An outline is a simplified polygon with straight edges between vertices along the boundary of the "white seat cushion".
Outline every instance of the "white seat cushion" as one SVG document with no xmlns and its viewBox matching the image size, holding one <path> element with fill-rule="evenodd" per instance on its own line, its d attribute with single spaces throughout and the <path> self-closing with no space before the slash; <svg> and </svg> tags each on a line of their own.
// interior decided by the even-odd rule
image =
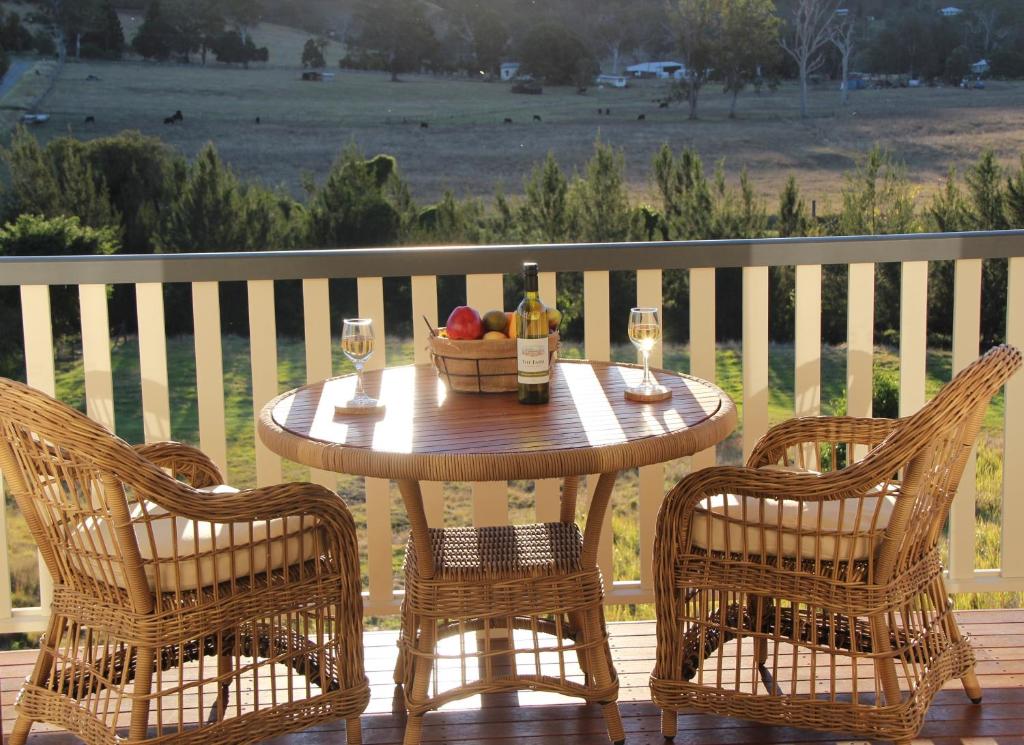
<svg viewBox="0 0 1024 745">
<path fill-rule="evenodd" d="M 729 494 L 712 496 L 699 502 L 693 516 L 691 529 L 692 543 L 695 547 L 716 552 L 729 553 L 791 557 L 803 560 L 814 559 L 816 555 L 823 560 L 853 560 L 866 559 L 890 520 L 898 492 L 896 485 L 891 485 L 883 495 L 881 485 L 864 497 L 817 502 L 788 499 L 763 499 Z M 791 467 L 767 466 L 765 470 L 779 470 L 820 475 L 813 471 Z"/>
<path fill-rule="evenodd" d="M 179 517 L 166 517 L 167 511 L 152 502 L 146 501 L 145 512 L 152 522 L 137 522 L 134 526 L 148 584 L 151 590 L 161 592 L 188 591 L 297 564 L 315 558 L 317 546 L 311 520 L 307 519 L 305 529 L 300 532 L 302 521 L 297 517 L 230 524 L 195 521 Z M 78 527 L 76 541 L 97 558 L 85 561 L 82 567 L 88 574 L 104 582 L 127 588 L 127 582 L 120 564 L 106 562 L 104 554 L 117 557 L 111 524 L 103 518 L 88 518 Z M 238 493 L 236 489 L 225 484 L 197 490 L 213 495 Z M 133 520 L 143 518 L 143 507 L 136 503 L 130 512 Z M 233 540 L 234 550 L 228 550 Z"/>
</svg>

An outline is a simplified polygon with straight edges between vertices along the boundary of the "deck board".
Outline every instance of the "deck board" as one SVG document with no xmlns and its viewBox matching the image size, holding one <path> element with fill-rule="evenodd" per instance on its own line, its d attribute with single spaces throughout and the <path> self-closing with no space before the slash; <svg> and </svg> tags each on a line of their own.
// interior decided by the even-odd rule
<svg viewBox="0 0 1024 745">
<path fill-rule="evenodd" d="M 958 612 L 961 625 L 971 636 L 979 663 L 978 672 L 985 696 L 982 706 L 969 705 L 957 681 L 950 682 L 933 704 L 917 745 L 1024 745 L 1024 610 Z M 557 740 L 560 745 L 589 745 L 606 742 L 603 717 L 598 706 L 587 706 L 554 694 L 523 692 L 480 696 L 453 703 L 425 719 L 424 742 L 466 745 L 539 745 Z M 650 702 L 647 681 L 654 659 L 654 622 L 610 624 L 611 647 L 620 675 L 620 706 L 629 745 L 662 745 L 659 712 Z M 753 745 L 757 743 L 863 743 L 859 738 L 783 727 L 770 727 L 743 720 L 695 713 L 680 716 L 677 745 Z M 404 718 L 397 710 L 391 675 L 396 653 L 396 632 L 368 632 L 365 637 L 367 673 L 371 681 L 372 700 L 363 721 L 364 743 L 368 745 L 396 745 L 402 741 Z M 23 678 L 31 671 L 35 651 L 0 652 L 0 709 L 5 739 L 13 724 L 13 704 Z M 305 732 L 266 741 L 275 745 L 334 745 L 343 740 L 344 723 L 325 723 Z M 35 724 L 30 745 L 64 745 L 77 742 L 75 737 L 46 724 Z M 244 701 L 255 693 L 245 687 L 240 693 Z M 194 697 L 191 712 L 199 716 L 198 697 Z"/>
</svg>

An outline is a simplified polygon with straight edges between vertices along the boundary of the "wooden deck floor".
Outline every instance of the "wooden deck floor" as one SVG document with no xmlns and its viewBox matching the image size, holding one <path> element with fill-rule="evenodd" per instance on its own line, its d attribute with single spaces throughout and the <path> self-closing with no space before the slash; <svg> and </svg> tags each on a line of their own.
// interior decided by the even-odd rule
<svg viewBox="0 0 1024 745">
<path fill-rule="evenodd" d="M 965 630 L 972 635 L 985 699 L 981 706 L 970 705 L 956 681 L 938 695 L 919 741 L 920 745 L 1024 745 L 1024 611 L 966 611 L 958 614 Z M 480 745 L 540 745 L 544 743 L 575 745 L 607 743 L 600 709 L 554 695 L 522 692 L 510 694 L 476 697 L 454 703 L 426 717 L 424 741 Z M 630 623 L 611 625 L 612 650 L 621 679 L 620 703 L 629 745 L 662 745 L 659 713 L 650 702 L 647 679 L 654 662 L 654 623 Z M 397 713 L 391 676 L 396 651 L 394 632 L 374 632 L 366 634 L 367 672 L 371 680 L 373 699 L 363 719 L 364 744 L 381 745 L 402 742 L 404 715 Z M 853 738 L 787 728 L 767 727 L 742 720 L 695 714 L 680 717 L 678 745 L 702 745 L 772 743 L 861 743 Z M 2 727 L 5 739 L 13 723 L 13 703 L 22 679 L 29 673 L 35 652 L 0 652 L 0 692 L 2 696 Z M 344 742 L 343 723 L 338 722 L 272 741 L 279 745 L 315 745 Z M 29 742 L 35 745 L 62 745 L 78 741 L 67 733 L 37 723 Z"/>
</svg>

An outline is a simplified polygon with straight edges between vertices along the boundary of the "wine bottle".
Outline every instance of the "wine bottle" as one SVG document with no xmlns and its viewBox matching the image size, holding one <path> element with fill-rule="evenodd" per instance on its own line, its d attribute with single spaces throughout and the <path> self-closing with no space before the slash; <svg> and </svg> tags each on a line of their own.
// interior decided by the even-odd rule
<svg viewBox="0 0 1024 745">
<path fill-rule="evenodd" d="M 524 286 L 525 294 L 516 311 L 518 371 L 518 402 L 524 404 L 546 404 L 549 400 L 550 372 L 549 368 L 548 335 L 549 331 L 546 310 L 539 298 L 537 263 L 524 263 Z"/>
</svg>

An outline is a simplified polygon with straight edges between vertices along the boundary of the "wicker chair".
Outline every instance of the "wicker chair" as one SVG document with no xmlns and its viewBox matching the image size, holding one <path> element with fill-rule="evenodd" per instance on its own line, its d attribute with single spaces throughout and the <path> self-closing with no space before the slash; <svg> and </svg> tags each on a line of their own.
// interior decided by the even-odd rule
<svg viewBox="0 0 1024 745">
<path fill-rule="evenodd" d="M 35 667 L 19 694 L 11 745 L 23 745 L 33 722 L 42 721 L 62 726 L 88 742 L 244 743 L 303 729 L 320 721 L 345 717 L 348 743 L 361 742 L 359 718 L 370 698 L 363 666 L 360 581 L 357 542 L 352 517 L 334 493 L 312 484 L 287 484 L 241 492 L 224 486 L 218 469 L 202 452 L 174 442 L 131 447 L 76 411 L 22 384 L 0 378 L 0 465 L 55 583 L 51 615 Z"/>
<path fill-rule="evenodd" d="M 906 743 L 920 731 L 930 701 L 945 682 L 960 677 L 971 701 L 982 700 L 972 652 L 951 611 L 940 563 L 938 541 L 989 400 L 1021 365 L 1021 354 L 1011 346 L 996 347 L 962 372 L 917 414 L 899 420 L 836 418 L 794 419 L 773 429 L 755 446 L 746 468 L 714 467 L 688 475 L 670 492 L 660 512 L 655 547 L 657 658 L 651 681 L 652 699 L 662 710 L 663 735 L 675 736 L 678 710 L 685 708 L 777 724 L 841 731 Z"/>
</svg>

